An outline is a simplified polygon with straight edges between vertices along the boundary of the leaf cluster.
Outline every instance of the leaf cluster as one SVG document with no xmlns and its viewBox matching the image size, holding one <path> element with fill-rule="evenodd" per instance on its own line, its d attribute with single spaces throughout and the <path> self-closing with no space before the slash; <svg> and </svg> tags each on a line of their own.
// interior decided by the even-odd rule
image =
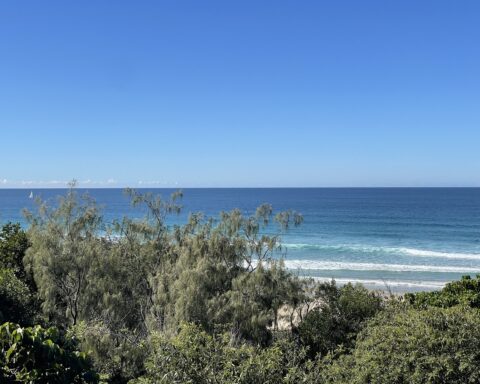
<svg viewBox="0 0 480 384">
<path fill-rule="evenodd" d="M 92 370 L 91 363 L 85 353 L 77 350 L 75 340 L 63 338 L 55 328 L 45 329 L 38 325 L 33 327 L 23 328 L 13 323 L 6 323 L 0 326 L 0 382 L 5 383 L 34 383 L 43 384 L 60 383 L 65 384 L 98 383 L 98 377 Z"/>
</svg>

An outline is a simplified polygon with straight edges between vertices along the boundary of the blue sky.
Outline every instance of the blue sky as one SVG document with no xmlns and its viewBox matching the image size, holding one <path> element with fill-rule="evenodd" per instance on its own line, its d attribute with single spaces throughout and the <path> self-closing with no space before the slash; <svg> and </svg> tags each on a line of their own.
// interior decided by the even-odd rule
<svg viewBox="0 0 480 384">
<path fill-rule="evenodd" d="M 0 3 L 0 187 L 64 186 L 65 181 L 75 178 L 83 185 L 110 186 L 254 187 L 259 186 L 480 186 L 480 2 L 476 1 L 182 1 L 4 1 Z"/>
</svg>

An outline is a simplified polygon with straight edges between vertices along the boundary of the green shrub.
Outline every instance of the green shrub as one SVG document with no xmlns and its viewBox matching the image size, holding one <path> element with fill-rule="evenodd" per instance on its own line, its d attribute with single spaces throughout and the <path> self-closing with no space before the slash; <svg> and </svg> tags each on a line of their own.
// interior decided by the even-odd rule
<svg viewBox="0 0 480 384">
<path fill-rule="evenodd" d="M 6 323 L 0 326 L 0 383 L 7 383 L 67 384 L 76 383 L 98 383 L 98 377 L 91 369 L 91 364 L 85 353 L 77 351 L 75 340 L 63 338 L 55 328 L 45 329 L 38 325 L 30 328 L 23 328 L 16 324 Z"/>
<path fill-rule="evenodd" d="M 320 306 L 309 312 L 299 325 L 297 330 L 301 343 L 308 347 L 311 358 L 319 354 L 324 355 L 341 345 L 352 347 L 357 334 L 362 328 L 366 320 L 374 316 L 382 307 L 383 300 L 379 295 L 368 290 L 364 286 L 347 284 L 340 288 L 333 281 L 320 284 L 316 293 L 316 298 L 321 301 Z"/>
<path fill-rule="evenodd" d="M 0 230 L 0 269 L 9 269 L 13 271 L 17 277 L 33 288 L 33 281 L 27 274 L 24 267 L 23 259 L 30 244 L 28 240 L 26 232 L 21 227 L 19 223 L 13 223 L 9 222 L 2 226 Z"/>
<path fill-rule="evenodd" d="M 7 322 L 12 322 L 19 323 L 23 325 L 29 325 L 31 322 L 34 315 L 35 303 L 28 286 L 22 281 L 18 279 L 13 271 L 8 269 L 0 269 L 0 323 Z"/>
<path fill-rule="evenodd" d="M 384 311 L 370 321 L 364 330 L 359 335 L 352 355 L 344 355 L 333 362 L 326 360 L 319 373 L 319 382 L 331 383 L 366 384 L 404 383 L 459 384 L 480 382 L 480 312 L 476 309 L 457 307 L 445 309 L 432 307 L 425 310 L 418 310 L 402 306 Z"/>
<path fill-rule="evenodd" d="M 448 283 L 441 291 L 411 293 L 405 294 L 405 297 L 408 302 L 416 307 L 434 306 L 439 307 L 446 308 L 461 304 L 476 308 L 480 308 L 480 275 L 477 275 L 474 279 L 469 276 L 463 276 L 461 280 Z"/>
<path fill-rule="evenodd" d="M 268 348 L 261 348 L 246 344 L 235 346 L 230 343 L 230 335 L 211 336 L 198 326 L 191 324 L 184 324 L 178 335 L 170 339 L 160 335 L 155 336 L 152 341 L 152 352 L 146 362 L 147 375 L 129 383 L 134 384 L 164 384 L 184 383 L 207 384 L 219 383 L 226 384 L 251 384 L 298 383 L 303 376 L 302 363 L 305 357 L 305 351 L 296 347 L 292 341 L 286 340 L 278 341 Z"/>
<path fill-rule="evenodd" d="M 140 336 L 129 329 L 119 329 L 113 330 L 106 326 L 101 322 L 97 323 L 91 322 L 89 323 L 82 322 L 69 328 L 67 335 L 76 339 L 81 350 L 89 351 L 89 357 L 91 357 L 95 371 L 98 372 L 102 380 L 109 383 L 125 383 L 132 379 L 141 375 L 145 372 L 144 367 L 144 360 L 147 358 L 148 346 Z"/>
</svg>

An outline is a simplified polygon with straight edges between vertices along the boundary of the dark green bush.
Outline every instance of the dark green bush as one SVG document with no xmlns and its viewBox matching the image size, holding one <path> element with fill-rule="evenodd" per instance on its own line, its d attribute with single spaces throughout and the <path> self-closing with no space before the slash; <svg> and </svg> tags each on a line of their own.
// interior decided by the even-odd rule
<svg viewBox="0 0 480 384">
<path fill-rule="evenodd" d="M 23 259 L 30 244 L 28 240 L 27 234 L 21 227 L 19 223 L 13 223 L 9 222 L 2 226 L 0 230 L 0 269 L 10 269 L 15 273 L 16 277 L 27 283 L 33 289 L 33 280 L 29 277 L 24 268 Z"/>
<path fill-rule="evenodd" d="M 16 324 L 6 323 L 0 326 L 0 383 L 6 383 L 67 384 L 98 383 L 98 377 L 91 369 L 91 364 L 85 353 L 76 350 L 76 344 L 73 339 L 62 337 L 55 328 L 45 329 L 38 325 L 30 328 L 23 328 Z"/>
<path fill-rule="evenodd" d="M 297 330 L 301 343 L 309 348 L 309 353 L 312 358 L 319 353 L 324 355 L 341 345 L 348 348 L 353 346 L 355 338 L 366 320 L 372 317 L 382 308 L 383 302 L 382 298 L 377 294 L 368 290 L 364 286 L 347 284 L 340 288 L 333 281 L 320 284 L 317 289 L 316 299 L 321 301 L 320 306 L 309 312 L 299 325 Z"/>
<path fill-rule="evenodd" d="M 272 346 L 265 348 L 244 344 L 234 346 L 230 342 L 230 335 L 210 335 L 198 326 L 191 324 L 183 324 L 178 335 L 170 339 L 160 335 L 154 336 L 152 342 L 152 352 L 146 362 L 147 374 L 140 378 L 131 382 L 131 384 L 172 384 L 179 383 L 212 384 L 216 383 L 229 384 L 273 384 L 280 383 L 291 384 L 300 382 L 304 376 L 302 364 L 305 357 L 305 351 L 294 344 L 291 340 L 285 339 L 276 341 Z"/>
<path fill-rule="evenodd" d="M 33 319 L 35 312 L 35 304 L 34 299 L 27 285 L 22 281 L 18 279 L 12 270 L 6 269 L 0 269 L 0 323 L 7 322 L 12 322 L 19 323 L 23 325 L 30 325 Z"/>
<path fill-rule="evenodd" d="M 440 291 L 427 292 L 411 293 L 406 294 L 405 297 L 408 302 L 416 307 L 434 306 L 439 307 L 446 308 L 461 304 L 469 306 L 473 308 L 480 308 L 480 275 L 477 275 L 474 279 L 469 276 L 463 276 L 461 280 L 450 282 Z"/>
<path fill-rule="evenodd" d="M 480 312 L 476 309 L 456 307 L 446 309 L 431 307 L 425 310 L 419 310 L 401 306 L 396 307 L 382 312 L 369 322 L 359 335 L 353 353 L 344 355 L 330 363 L 325 359 L 319 372 L 320 382 L 349 384 L 422 383 L 439 384 L 444 383 L 455 384 L 480 383 Z"/>
</svg>

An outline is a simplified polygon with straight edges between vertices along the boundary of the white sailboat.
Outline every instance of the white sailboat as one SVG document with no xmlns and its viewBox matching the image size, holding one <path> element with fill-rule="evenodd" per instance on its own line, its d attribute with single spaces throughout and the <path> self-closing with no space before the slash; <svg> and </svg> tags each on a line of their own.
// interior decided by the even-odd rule
<svg viewBox="0 0 480 384">
<path fill-rule="evenodd" d="M 33 197 L 33 191 L 31 191 L 29 197 L 31 200 Z"/>
</svg>

